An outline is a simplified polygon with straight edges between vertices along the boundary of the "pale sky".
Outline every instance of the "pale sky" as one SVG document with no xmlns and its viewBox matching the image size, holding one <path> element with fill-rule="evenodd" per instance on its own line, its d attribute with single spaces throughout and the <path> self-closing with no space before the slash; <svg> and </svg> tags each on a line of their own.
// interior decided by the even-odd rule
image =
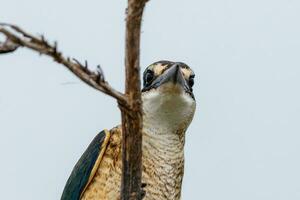
<svg viewBox="0 0 300 200">
<path fill-rule="evenodd" d="M 173 0 L 151 0 L 147 6 L 143 23 L 141 65 L 142 70 L 151 63 L 163 59 L 186 62 L 196 73 L 194 91 L 197 102 L 196 116 L 187 132 L 185 151 L 186 158 L 182 200 L 300 200 L 300 96 L 299 92 L 300 80 L 300 2 L 295 0 L 212 0 L 208 1 L 190 0 L 185 1 Z M 0 183 L 1 199 L 14 200 L 50 200 L 59 199 L 67 179 L 74 165 L 94 136 L 104 128 L 108 129 L 120 123 L 120 116 L 115 100 L 92 89 L 81 82 L 63 67 L 46 57 L 21 48 L 14 54 L 0 56 Z M 91 65 L 101 64 L 107 79 L 116 89 L 123 90 L 124 74 L 124 17 L 126 1 L 28 0 L 1 1 L 1 22 L 15 23 L 35 34 L 43 34 L 52 41 L 57 40 L 60 48 L 65 54 L 81 60 L 87 59 Z"/>
</svg>

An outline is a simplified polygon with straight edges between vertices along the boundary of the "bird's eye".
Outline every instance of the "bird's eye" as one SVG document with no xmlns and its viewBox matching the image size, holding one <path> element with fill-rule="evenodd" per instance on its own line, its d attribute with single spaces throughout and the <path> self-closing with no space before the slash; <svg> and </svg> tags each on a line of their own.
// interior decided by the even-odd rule
<svg viewBox="0 0 300 200">
<path fill-rule="evenodd" d="M 188 81 L 188 83 L 191 89 L 193 87 L 194 83 L 194 77 L 196 76 L 192 75 L 191 75 Z"/>
<path fill-rule="evenodd" d="M 154 74 L 153 71 L 149 70 L 148 69 L 144 76 L 144 85 L 146 86 L 150 85 L 154 78 Z"/>
</svg>

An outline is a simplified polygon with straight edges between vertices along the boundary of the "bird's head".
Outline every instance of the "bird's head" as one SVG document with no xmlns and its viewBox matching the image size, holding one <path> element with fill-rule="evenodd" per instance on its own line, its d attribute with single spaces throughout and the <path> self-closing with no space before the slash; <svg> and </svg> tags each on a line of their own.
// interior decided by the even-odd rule
<svg viewBox="0 0 300 200">
<path fill-rule="evenodd" d="M 143 79 L 144 85 L 142 91 L 142 95 L 144 115 L 144 127 L 152 129 L 161 133 L 168 132 L 185 131 L 189 125 L 193 118 L 196 106 L 195 99 L 193 92 L 194 79 L 195 75 L 189 66 L 182 62 L 158 61 L 147 67 L 143 75 Z"/>
</svg>

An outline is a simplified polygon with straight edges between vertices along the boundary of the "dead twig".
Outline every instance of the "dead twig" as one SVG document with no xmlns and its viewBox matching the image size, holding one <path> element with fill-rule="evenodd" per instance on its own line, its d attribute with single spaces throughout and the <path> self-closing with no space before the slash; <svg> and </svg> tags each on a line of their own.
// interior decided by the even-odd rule
<svg viewBox="0 0 300 200">
<path fill-rule="evenodd" d="M 19 46 L 14 43 L 7 38 L 5 42 L 0 42 L 0 54 L 9 53 L 15 51 Z"/>
<path fill-rule="evenodd" d="M 125 95 L 119 92 L 114 89 L 105 81 L 103 72 L 99 65 L 97 72 L 90 71 L 86 60 L 84 65 L 75 59 L 72 60 L 68 57 L 64 57 L 62 53 L 58 50 L 56 41 L 52 46 L 44 37 L 45 36 L 37 37 L 32 35 L 26 32 L 17 26 L 9 24 L 0 23 L 0 32 L 6 36 L 6 40 L 4 43 L 0 43 L 0 53 L 10 53 L 15 51 L 19 47 L 25 47 L 37 52 L 48 56 L 53 58 L 57 62 L 65 66 L 74 74 L 83 81 L 95 89 L 100 91 L 114 98 L 124 107 L 130 108 L 128 101 Z"/>
</svg>

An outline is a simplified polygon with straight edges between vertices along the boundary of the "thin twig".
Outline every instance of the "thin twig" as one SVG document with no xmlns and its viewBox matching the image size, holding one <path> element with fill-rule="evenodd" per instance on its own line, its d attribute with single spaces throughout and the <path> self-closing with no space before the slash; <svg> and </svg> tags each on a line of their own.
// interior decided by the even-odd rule
<svg viewBox="0 0 300 200">
<path fill-rule="evenodd" d="M 0 53 L 10 53 L 16 50 L 19 46 L 28 48 L 41 54 L 43 54 L 53 58 L 57 62 L 65 66 L 74 74 L 83 81 L 95 89 L 100 91 L 110 96 L 115 98 L 121 106 L 130 108 L 126 96 L 112 88 L 105 80 L 102 70 L 98 70 L 96 73 L 88 69 L 87 60 L 84 65 L 74 58 L 73 61 L 67 57 L 64 57 L 61 52 L 57 48 L 57 41 L 52 46 L 43 36 L 39 37 L 36 37 L 26 32 L 17 26 L 3 23 L 0 23 L 0 33 L 2 33 L 6 36 L 6 40 L 4 43 L 0 43 Z M 9 30 L 10 27 L 13 31 Z"/>
<path fill-rule="evenodd" d="M 19 46 L 12 42 L 11 42 L 7 37 L 5 42 L 0 42 L 0 54 L 9 53 L 10 53 L 16 50 Z"/>
</svg>

